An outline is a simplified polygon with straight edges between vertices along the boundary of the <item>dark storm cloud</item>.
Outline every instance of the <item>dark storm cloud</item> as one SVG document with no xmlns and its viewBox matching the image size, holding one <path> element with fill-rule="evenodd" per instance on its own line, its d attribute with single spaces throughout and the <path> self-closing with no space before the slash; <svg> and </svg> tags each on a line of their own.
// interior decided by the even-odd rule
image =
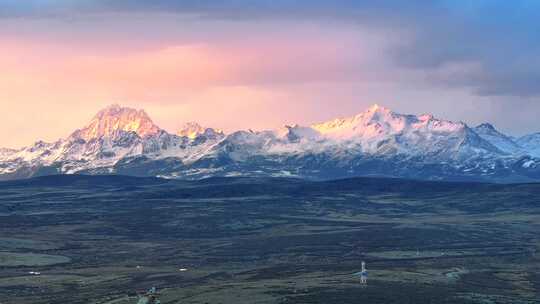
<svg viewBox="0 0 540 304">
<path fill-rule="evenodd" d="M 239 0 L 187 0 L 169 1 L 161 0 L 145 1 L 123 0 L 83 0 L 79 1 L 43 0 L 15 1 L 5 0 L 0 2 L 0 17 L 41 17 L 98 13 L 161 12 L 196 15 L 205 18 L 228 19 L 283 19 L 344 22 L 363 27 L 408 30 L 414 33 L 414 39 L 393 50 L 388 59 L 398 66 L 425 73 L 427 79 L 439 85 L 471 88 L 477 95 L 483 95 L 540 97 L 540 60 L 538 56 L 540 49 L 540 1 L 503 1 L 499 0 L 457 1 L 378 1 L 338 0 L 331 1 L 315 0 L 308 1 L 264 0 L 257 1 Z"/>
<path fill-rule="evenodd" d="M 62 0 L 0 0 L 0 12 L 2 16 L 33 16 L 46 15 L 52 12 L 75 13 L 116 12 L 132 12 L 136 11 L 149 12 L 190 13 L 213 17 L 234 18 L 281 18 L 299 17 L 314 18 L 325 17 L 341 19 L 346 18 L 365 18 L 374 21 L 380 19 L 378 14 L 391 15 L 395 18 L 401 19 L 400 15 L 422 14 L 443 7 L 440 3 L 414 0 L 404 1 L 390 1 L 386 0 L 374 1 L 348 0 L 309 0 L 304 1 L 284 0 L 179 0 L 175 1 L 163 0 L 142 1 L 138 0 L 80 0 L 76 1 Z M 394 20 L 381 20 L 382 24 Z"/>
<path fill-rule="evenodd" d="M 442 15 L 437 18 L 423 18 L 419 14 L 410 20 L 410 26 L 416 31 L 416 39 L 403 48 L 396 50 L 393 57 L 400 64 L 410 67 L 434 72 L 454 63 L 466 63 L 475 65 L 474 69 L 459 69 L 446 73 L 441 77 L 434 75 L 436 81 L 450 85 L 465 86 L 471 87 L 480 95 L 540 96 L 540 61 L 538 55 L 540 48 L 540 2 L 530 1 L 472 1 L 469 5 L 460 6 L 456 4 L 448 5 Z"/>
</svg>

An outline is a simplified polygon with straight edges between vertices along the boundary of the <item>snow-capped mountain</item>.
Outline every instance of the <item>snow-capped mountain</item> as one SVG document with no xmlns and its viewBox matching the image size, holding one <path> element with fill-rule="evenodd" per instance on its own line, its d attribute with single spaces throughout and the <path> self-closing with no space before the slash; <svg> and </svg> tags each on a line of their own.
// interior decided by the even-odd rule
<svg viewBox="0 0 540 304">
<path fill-rule="evenodd" d="M 339 142 L 351 142 L 359 144 L 363 153 L 374 155 L 391 154 L 395 155 L 414 156 L 423 155 L 429 158 L 435 159 L 439 158 L 460 159 L 475 157 L 482 155 L 498 155 L 502 153 L 499 149 L 481 138 L 475 132 L 462 122 L 454 122 L 437 119 L 427 114 L 418 116 L 397 114 L 386 108 L 374 105 L 366 111 L 350 118 L 337 119 L 319 124 L 312 125 L 313 129 L 317 131 L 323 136 Z"/>
<path fill-rule="evenodd" d="M 540 131 L 539 133 L 535 133 L 523 136 L 518 139 L 517 138 L 517 143 L 531 155 L 538 157 L 540 157 Z"/>
<path fill-rule="evenodd" d="M 187 137 L 191 139 L 194 139 L 202 135 L 211 136 L 215 136 L 219 137 L 224 135 L 223 131 L 219 130 L 220 129 L 206 128 L 202 127 L 201 125 L 196 122 L 186 122 L 182 127 L 177 133 L 179 136 L 183 137 Z"/>
<path fill-rule="evenodd" d="M 510 137 L 500 132 L 492 125 L 488 123 L 484 123 L 475 127 L 474 130 L 478 135 L 484 139 L 489 142 L 502 151 L 512 154 L 521 153 L 524 151 L 524 148 L 517 143 Z"/>
<path fill-rule="evenodd" d="M 156 126 L 144 111 L 113 105 L 102 110 L 86 125 L 65 138 L 52 143 L 38 142 L 31 146 L 20 149 L 0 149 L 0 180 L 55 173 L 120 174 L 177 178 L 195 178 L 238 175 L 249 176 L 294 176 L 318 179 L 368 175 L 390 176 L 429 179 L 517 181 L 540 179 L 540 162 L 531 151 L 540 151 L 540 136 L 523 137 L 516 142 L 487 123 L 471 129 L 464 123 L 438 119 L 430 115 L 404 115 L 376 105 L 354 116 L 332 120 L 307 126 L 293 125 L 274 130 L 258 131 L 238 131 L 228 134 L 216 129 L 202 127 L 196 123 L 187 123 L 174 135 Z"/>
<path fill-rule="evenodd" d="M 155 135 L 162 130 L 154 124 L 144 110 L 136 110 L 128 108 L 123 108 L 116 104 L 114 104 L 98 112 L 90 122 L 83 128 L 74 132 L 71 136 L 88 141 L 99 138 L 104 138 L 117 136 L 119 132 L 132 132 L 142 138 L 149 136 Z"/>
<path fill-rule="evenodd" d="M 61 173 L 113 173 L 117 172 L 115 165 L 121 161 L 142 157 L 157 160 L 170 157 L 177 157 L 185 161 L 203 155 L 210 145 L 215 143 L 224 135 L 209 129 L 194 138 L 170 134 L 156 126 L 144 111 L 112 105 L 98 112 L 88 124 L 65 138 L 52 143 L 38 141 L 34 145 L 17 150 L 4 149 L 0 154 L 0 178 L 15 178 L 31 176 L 38 174 Z"/>
</svg>

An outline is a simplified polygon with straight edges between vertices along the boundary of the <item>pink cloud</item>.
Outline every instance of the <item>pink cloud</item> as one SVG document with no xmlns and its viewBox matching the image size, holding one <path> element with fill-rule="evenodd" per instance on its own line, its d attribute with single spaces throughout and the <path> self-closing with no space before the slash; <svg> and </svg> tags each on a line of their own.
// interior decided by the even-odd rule
<svg viewBox="0 0 540 304">
<path fill-rule="evenodd" d="M 16 147 L 29 144 L 36 139 L 53 140 L 63 137 L 84 124 L 102 107 L 114 103 L 146 109 L 158 125 L 173 132 L 185 122 L 194 120 L 229 131 L 245 128 L 272 128 L 288 123 L 311 123 L 338 116 L 351 115 L 376 102 L 407 112 L 415 112 L 411 100 L 418 104 L 418 111 L 436 111 L 428 95 L 421 93 L 417 87 L 407 88 L 401 85 L 402 79 L 422 78 L 393 68 L 385 56 L 388 49 L 403 39 L 403 33 L 380 33 L 344 24 L 314 24 L 298 22 L 232 22 L 180 19 L 170 16 L 131 16 L 115 15 L 91 20 L 60 21 L 42 20 L 0 20 L 0 107 L 4 112 L 0 126 L 0 146 Z M 439 99 L 454 95 L 429 92 Z M 455 109 L 453 100 L 439 102 Z M 458 98 L 467 98 L 467 94 L 460 94 Z"/>
</svg>

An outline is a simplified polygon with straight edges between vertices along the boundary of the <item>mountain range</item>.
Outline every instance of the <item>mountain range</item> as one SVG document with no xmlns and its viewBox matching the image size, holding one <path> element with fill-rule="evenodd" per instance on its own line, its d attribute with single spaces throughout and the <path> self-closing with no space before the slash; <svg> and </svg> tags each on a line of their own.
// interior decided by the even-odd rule
<svg viewBox="0 0 540 304">
<path fill-rule="evenodd" d="M 305 126 L 295 125 L 264 131 L 241 130 L 227 134 L 221 130 L 203 127 L 194 122 L 188 123 L 174 135 L 157 126 L 143 110 L 111 105 L 97 113 L 90 122 L 67 137 L 50 143 L 41 141 L 20 149 L 0 149 L 0 180 L 16 179 L 51 174 L 118 174 L 138 176 L 154 176 L 170 178 L 197 179 L 216 176 L 283 176 L 313 179 L 328 179 L 358 176 L 384 176 L 436 180 L 468 180 L 499 182 L 519 182 L 540 180 L 540 132 L 516 138 L 504 134 L 487 122 L 473 128 L 462 122 L 455 122 L 436 118 L 432 115 L 409 115 L 399 114 L 375 104 L 358 115 Z"/>
</svg>

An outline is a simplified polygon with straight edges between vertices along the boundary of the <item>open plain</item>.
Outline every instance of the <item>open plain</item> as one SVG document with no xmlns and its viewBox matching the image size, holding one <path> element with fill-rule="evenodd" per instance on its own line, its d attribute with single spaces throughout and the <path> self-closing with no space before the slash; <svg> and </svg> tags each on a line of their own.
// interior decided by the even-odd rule
<svg viewBox="0 0 540 304">
<path fill-rule="evenodd" d="M 428 182 L 377 178 L 361 178 L 319 182 L 280 178 L 215 178 L 198 181 L 185 181 L 117 176 L 94 176 L 64 175 L 0 183 L 0 304 L 51 303 L 137 303 L 136 292 L 157 286 L 162 303 L 378 303 L 540 303 L 540 184 L 495 184 Z M 366 262 L 369 278 L 364 286 L 354 274 L 359 271 L 362 260 Z"/>
</svg>

